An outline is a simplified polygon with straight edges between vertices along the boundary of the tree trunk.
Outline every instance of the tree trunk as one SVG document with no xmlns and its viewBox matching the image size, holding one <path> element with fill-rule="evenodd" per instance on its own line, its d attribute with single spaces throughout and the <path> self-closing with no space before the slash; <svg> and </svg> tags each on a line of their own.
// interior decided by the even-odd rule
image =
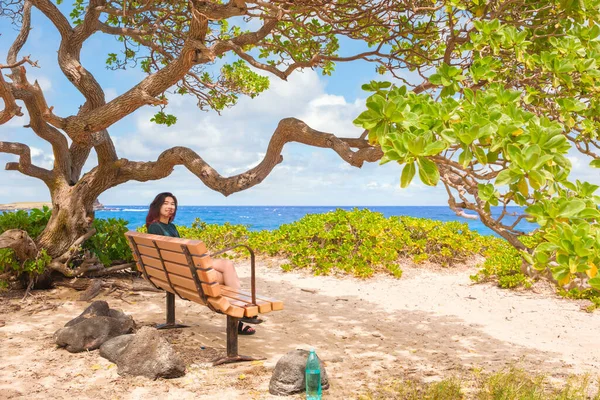
<svg viewBox="0 0 600 400">
<path fill-rule="evenodd" d="M 94 218 L 93 207 L 93 202 L 96 197 L 86 195 L 85 191 L 79 190 L 75 187 L 68 187 L 62 190 L 58 190 L 52 194 L 52 215 L 45 229 L 36 240 L 38 247 L 46 249 L 47 253 L 54 258 L 63 255 L 77 239 L 84 235 L 89 229 Z"/>
</svg>

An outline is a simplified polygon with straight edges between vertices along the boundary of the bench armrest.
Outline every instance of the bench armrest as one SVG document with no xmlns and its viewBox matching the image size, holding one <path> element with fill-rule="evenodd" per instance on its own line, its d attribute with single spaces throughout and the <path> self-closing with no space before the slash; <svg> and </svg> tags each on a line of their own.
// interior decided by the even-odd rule
<svg viewBox="0 0 600 400">
<path fill-rule="evenodd" d="M 255 276 L 255 256 L 254 252 L 252 248 L 245 244 L 239 243 L 240 244 L 235 244 L 229 247 L 210 254 L 211 257 L 225 253 L 231 250 L 239 247 L 243 247 L 247 249 L 250 253 L 251 265 L 251 288 L 252 304 L 256 306 L 256 299 Z"/>
</svg>

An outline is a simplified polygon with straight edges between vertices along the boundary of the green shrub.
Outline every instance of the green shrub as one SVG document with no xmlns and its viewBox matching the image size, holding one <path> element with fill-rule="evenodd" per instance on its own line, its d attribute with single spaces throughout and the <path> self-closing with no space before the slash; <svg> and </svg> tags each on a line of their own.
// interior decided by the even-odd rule
<svg viewBox="0 0 600 400">
<path fill-rule="evenodd" d="M 523 261 L 520 252 L 507 242 L 498 238 L 493 238 L 489 243 L 488 249 L 483 254 L 486 259 L 481 268 L 476 275 L 471 276 L 471 279 L 477 282 L 486 282 L 493 281 L 497 282 L 500 287 L 504 288 L 531 287 L 532 283 L 532 278 L 524 274 L 521 269 Z M 538 245 L 542 239 L 538 234 L 531 236 L 525 236 L 521 238 L 522 243 L 528 248 L 532 248 Z"/>
<path fill-rule="evenodd" d="M 127 225 L 128 221 L 121 219 L 110 218 L 108 219 L 95 219 L 92 227 L 96 229 L 96 233 L 84 243 L 83 247 L 92 253 L 106 266 L 110 266 L 113 261 L 118 261 L 129 262 L 133 260 L 132 254 L 127 239 L 124 234 L 128 231 Z"/>
<path fill-rule="evenodd" d="M 33 240 L 41 233 L 47 224 L 51 215 L 51 209 L 45 205 L 42 209 L 34 209 L 28 212 L 21 210 L 13 212 L 2 212 L 0 215 L 0 234 L 11 229 L 20 229 L 26 231 Z M 22 265 L 18 263 L 11 249 L 0 249 L 0 273 L 11 271 L 18 275 L 25 273 L 32 273 L 41 274 L 51 260 L 44 249 L 40 252 L 35 260 L 28 260 Z"/>
<path fill-rule="evenodd" d="M 221 225 L 217 224 L 209 224 L 198 218 L 192 223 L 191 227 L 177 226 L 179 232 L 181 237 L 193 239 L 201 239 L 210 251 L 217 251 L 231 246 L 236 243 L 244 243 L 250 234 L 247 226 L 243 225 L 234 225 L 228 222 Z"/>
<path fill-rule="evenodd" d="M 38 275 L 42 273 L 52 260 L 52 258 L 47 254 L 45 249 L 42 249 L 37 255 L 36 259 L 24 261 L 23 265 L 18 263 L 11 249 L 0 249 L 0 274 L 11 270 L 15 275 L 19 276 L 26 273 L 31 274 Z"/>
<path fill-rule="evenodd" d="M 488 240 L 475 232 L 469 230 L 466 224 L 455 222 L 446 223 L 410 217 L 397 217 L 385 218 L 382 214 L 365 209 L 348 211 L 339 209 L 335 211 L 323 214 L 310 214 L 291 224 L 286 224 L 273 231 L 252 232 L 249 243 L 259 252 L 271 256 L 282 256 L 288 259 L 290 263 L 283 266 L 284 270 L 290 270 L 296 268 L 309 268 L 316 274 L 328 274 L 335 270 L 349 273 L 359 277 L 367 277 L 378 271 L 386 271 L 399 278 L 402 273 L 398 263 L 401 258 L 409 258 L 416 262 L 427 260 L 445 265 L 452 265 L 482 251 Z"/>
<path fill-rule="evenodd" d="M 45 205 L 42 209 L 34 209 L 29 212 L 21 210 L 13 212 L 2 212 L 0 215 L 0 234 L 11 229 L 18 229 L 25 230 L 31 238 L 35 239 L 43 231 L 51 216 L 51 209 Z"/>
<path fill-rule="evenodd" d="M 589 375 L 570 375 L 563 384 L 552 384 L 543 374 L 526 372 L 522 369 L 512 366 L 495 373 L 489 374 L 475 371 L 460 378 L 455 377 L 436 382 L 426 383 L 413 380 L 401 379 L 382 379 L 382 383 L 360 394 L 358 398 L 362 400 L 396 399 L 409 400 L 425 399 L 434 400 L 474 399 L 479 400 L 583 400 L 587 399 L 600 400 L 600 391 L 594 388 L 598 382 L 593 382 Z"/>
</svg>

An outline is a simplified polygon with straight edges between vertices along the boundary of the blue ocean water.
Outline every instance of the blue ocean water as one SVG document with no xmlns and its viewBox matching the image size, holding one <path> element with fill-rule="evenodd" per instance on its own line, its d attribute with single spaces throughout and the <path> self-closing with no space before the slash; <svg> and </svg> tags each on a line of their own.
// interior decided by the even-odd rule
<svg viewBox="0 0 600 400">
<path fill-rule="evenodd" d="M 247 225 L 250 230 L 270 230 L 277 229 L 280 225 L 295 222 L 307 214 L 326 213 L 339 208 L 347 210 L 368 208 L 372 211 L 381 213 L 386 217 L 403 215 L 445 221 L 454 221 L 467 222 L 471 229 L 485 235 L 493 234 L 493 232 L 478 220 L 468 220 L 457 216 L 446 206 L 360 206 L 356 207 L 316 206 L 179 206 L 174 224 L 190 226 L 197 217 L 210 224 L 221 224 L 226 223 Z M 104 206 L 108 209 L 96 211 L 96 218 L 120 218 L 129 221 L 129 228 L 134 229 L 144 224 L 148 208 L 144 206 L 118 206 Z M 529 223 L 523 220 L 519 225 L 522 230 L 529 231 L 535 229 L 538 225 Z M 514 221 L 514 217 L 506 216 L 503 222 L 508 223 Z M 510 211 L 517 212 L 522 211 L 516 207 Z M 499 214 L 501 210 L 493 210 Z"/>
</svg>

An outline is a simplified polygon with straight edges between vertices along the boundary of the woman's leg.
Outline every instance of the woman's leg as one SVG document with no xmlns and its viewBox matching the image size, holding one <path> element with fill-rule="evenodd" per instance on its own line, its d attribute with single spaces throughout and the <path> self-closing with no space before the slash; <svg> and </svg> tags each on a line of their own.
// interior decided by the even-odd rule
<svg viewBox="0 0 600 400">
<path fill-rule="evenodd" d="M 232 261 L 227 259 L 213 259 L 213 267 L 218 273 L 219 279 L 219 283 L 223 284 L 237 290 L 240 289 L 240 281 Z"/>
</svg>

